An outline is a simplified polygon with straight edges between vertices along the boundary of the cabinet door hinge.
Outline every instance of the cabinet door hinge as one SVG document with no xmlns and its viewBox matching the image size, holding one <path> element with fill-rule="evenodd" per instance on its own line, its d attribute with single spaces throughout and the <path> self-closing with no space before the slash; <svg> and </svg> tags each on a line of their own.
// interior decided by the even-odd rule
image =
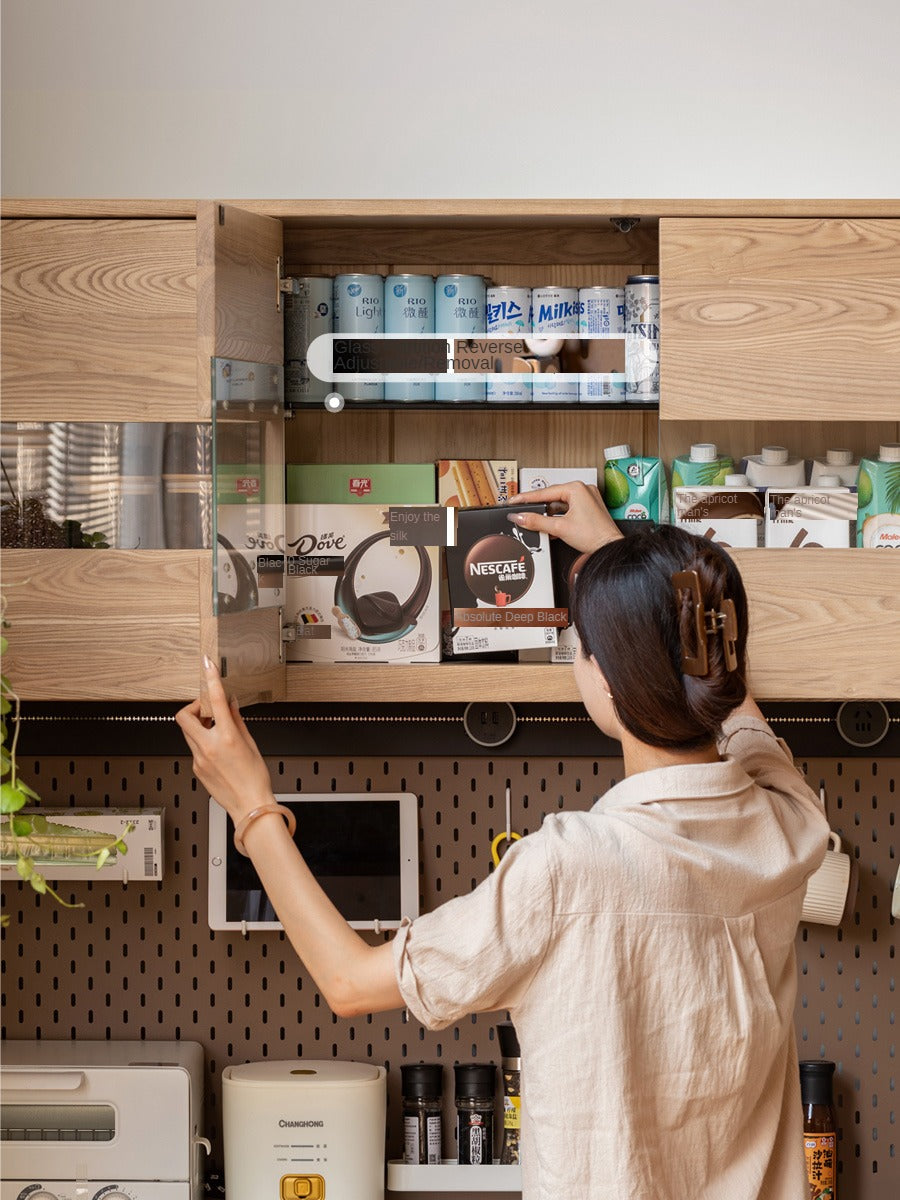
<svg viewBox="0 0 900 1200">
<path fill-rule="evenodd" d="M 299 294 L 300 288 L 299 279 L 284 276 L 284 261 L 283 256 L 278 256 L 276 262 L 276 308 L 279 313 L 282 309 L 281 294 Z"/>
</svg>

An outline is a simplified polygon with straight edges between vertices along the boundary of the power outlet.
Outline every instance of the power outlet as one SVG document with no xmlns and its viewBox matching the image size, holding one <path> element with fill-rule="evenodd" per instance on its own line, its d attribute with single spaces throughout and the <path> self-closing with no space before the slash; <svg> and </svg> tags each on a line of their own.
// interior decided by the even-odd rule
<svg viewBox="0 0 900 1200">
<path fill-rule="evenodd" d="M 463 717 L 465 731 L 472 741 L 481 746 L 494 747 L 504 744 L 512 737 L 516 727 L 517 719 L 513 706 L 507 702 L 489 703 L 470 702 L 466 707 Z"/>
<path fill-rule="evenodd" d="M 880 701 L 847 701 L 841 704 L 836 717 L 838 731 L 847 743 L 858 748 L 868 748 L 876 745 L 883 740 L 890 728 L 890 715 L 886 706 Z"/>
</svg>

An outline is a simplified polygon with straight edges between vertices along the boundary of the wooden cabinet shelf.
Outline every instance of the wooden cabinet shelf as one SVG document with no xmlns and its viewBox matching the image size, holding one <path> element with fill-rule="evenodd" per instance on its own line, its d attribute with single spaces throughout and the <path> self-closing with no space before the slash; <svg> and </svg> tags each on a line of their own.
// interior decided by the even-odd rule
<svg viewBox="0 0 900 1200">
<path fill-rule="evenodd" d="M 603 447 L 624 442 L 667 463 L 695 441 L 714 440 L 737 457 L 776 440 L 807 457 L 841 444 L 863 453 L 900 438 L 900 205 L 889 201 L 286 201 L 212 202 L 14 201 L 4 205 L 3 322 L 4 418 L 23 421 L 209 421 L 211 355 L 264 363 L 283 361 L 275 272 L 279 254 L 287 274 L 332 274 L 354 270 L 480 273 L 501 284 L 620 285 L 628 275 L 659 271 L 662 284 L 661 406 L 349 406 L 337 415 L 314 406 L 297 408 L 284 433 L 287 462 L 422 462 L 444 457 L 515 458 L 522 466 L 602 466 Z M 196 694 L 200 652 L 225 660 L 240 696 L 311 702 L 578 701 L 572 674 L 565 666 L 457 663 L 403 667 L 280 665 L 277 609 L 218 619 L 212 613 L 212 555 L 201 551 L 19 551 L 4 551 L 4 587 L 12 622 L 11 667 L 23 697 L 47 699 L 183 699 Z M 763 699 L 831 699 L 845 696 L 900 698 L 900 679 L 886 650 L 900 639 L 898 561 L 870 551 L 736 551 L 753 606 L 750 657 L 753 689 Z M 642 218 L 625 233 L 610 218 Z"/>
</svg>

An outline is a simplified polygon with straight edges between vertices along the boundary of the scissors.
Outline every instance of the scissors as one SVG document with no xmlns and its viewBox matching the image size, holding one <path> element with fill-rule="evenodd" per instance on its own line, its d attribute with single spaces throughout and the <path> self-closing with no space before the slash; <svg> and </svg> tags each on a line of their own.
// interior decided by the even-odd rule
<svg viewBox="0 0 900 1200">
<path fill-rule="evenodd" d="M 501 860 L 499 851 L 500 843 L 504 841 L 508 842 L 516 840 L 521 840 L 521 835 L 511 831 L 511 816 L 510 811 L 511 805 L 510 788 L 507 786 L 505 795 L 506 803 L 506 829 L 497 834 L 493 839 L 491 845 L 491 855 L 493 863 L 495 867 L 499 866 Z"/>
</svg>

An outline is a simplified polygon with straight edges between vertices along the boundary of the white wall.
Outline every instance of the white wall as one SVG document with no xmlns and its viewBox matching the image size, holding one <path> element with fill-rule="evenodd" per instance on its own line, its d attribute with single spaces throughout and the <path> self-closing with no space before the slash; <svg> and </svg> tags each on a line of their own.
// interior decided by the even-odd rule
<svg viewBox="0 0 900 1200">
<path fill-rule="evenodd" d="M 471 2 L 327 0 L 2 0 L 2 190 L 6 196 L 199 197 L 583 197 L 880 197 L 900 195 L 900 159 L 896 147 L 900 98 L 894 79 L 900 41 L 900 5 L 894 0 L 668 0 Z"/>
</svg>

